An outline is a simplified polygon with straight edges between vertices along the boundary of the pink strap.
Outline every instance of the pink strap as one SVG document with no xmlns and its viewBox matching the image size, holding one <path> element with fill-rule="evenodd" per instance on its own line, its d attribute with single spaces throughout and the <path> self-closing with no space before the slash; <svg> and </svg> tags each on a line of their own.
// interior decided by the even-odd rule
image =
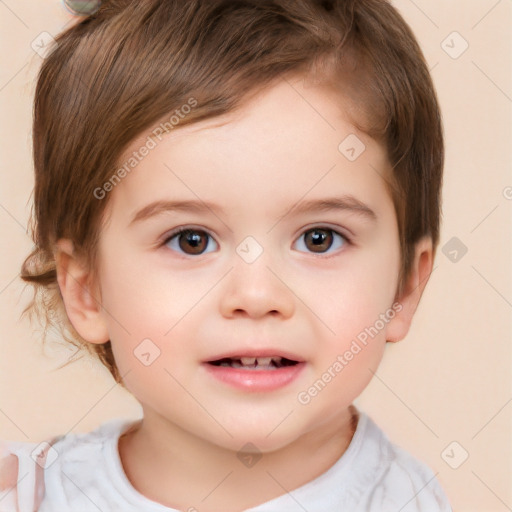
<svg viewBox="0 0 512 512">
<path fill-rule="evenodd" d="M 46 467 L 48 454 L 51 447 L 61 436 L 53 437 L 50 441 L 40 443 L 38 452 L 34 452 L 34 447 L 38 446 L 28 442 L 23 451 L 24 462 L 22 471 L 26 474 L 20 476 L 20 462 L 17 455 L 14 451 L 15 449 L 9 450 L 9 445 L 0 441 L 0 492 L 6 491 L 0 499 L 0 512 L 37 512 L 43 500 L 45 494 L 44 473 Z M 30 485 L 30 480 L 33 478 L 34 486 L 33 496 L 19 495 L 18 482 L 20 478 L 27 478 L 26 483 Z M 32 478 L 26 472 L 29 467 L 33 468 Z M 26 465 L 29 461 L 24 457 L 32 459 L 30 464 Z"/>
<path fill-rule="evenodd" d="M 45 445 L 44 449 L 38 454 L 37 459 L 38 463 L 36 463 L 35 468 L 35 477 L 34 500 L 34 512 L 37 512 L 42 501 L 44 497 L 45 492 L 44 477 L 44 468 L 46 464 L 47 455 L 52 443 Z"/>
<path fill-rule="evenodd" d="M 0 498 L 0 512 L 19 512 L 18 504 L 17 485 L 19 468 L 17 455 L 12 454 L 8 454 L 8 452 L 2 445 L 0 463 L 0 491 L 2 494 Z"/>
</svg>

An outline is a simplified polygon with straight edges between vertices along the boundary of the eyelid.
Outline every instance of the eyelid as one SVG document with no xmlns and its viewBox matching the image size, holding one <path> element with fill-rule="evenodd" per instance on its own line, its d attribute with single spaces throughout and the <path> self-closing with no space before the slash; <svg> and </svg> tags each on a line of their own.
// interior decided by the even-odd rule
<svg viewBox="0 0 512 512">
<path fill-rule="evenodd" d="M 189 224 L 184 225 L 178 226 L 164 233 L 159 239 L 155 245 L 155 249 L 164 249 L 173 253 L 179 258 L 186 260 L 195 259 L 199 259 L 213 252 L 218 252 L 220 245 L 215 236 L 207 229 L 203 227 L 199 227 Z M 174 238 L 182 233 L 188 231 L 193 231 L 202 232 L 212 240 L 208 243 L 213 243 L 217 247 L 212 251 L 208 251 L 198 254 L 193 255 L 174 250 L 170 247 L 166 247 Z"/>
<path fill-rule="evenodd" d="M 205 233 L 213 239 L 218 243 L 215 236 L 206 228 L 193 225 L 189 224 L 183 224 L 185 225 L 178 226 L 164 233 L 159 239 L 158 245 L 164 245 L 177 235 L 183 232 L 188 231 L 200 231 Z"/>
<path fill-rule="evenodd" d="M 292 244 L 292 250 L 294 250 L 301 254 L 307 255 L 317 259 L 324 259 L 324 260 L 337 257 L 344 253 L 346 250 L 355 245 L 352 241 L 352 238 L 345 234 L 343 229 L 339 226 L 334 227 L 324 224 L 318 224 L 311 227 L 303 228 L 302 229 L 298 237 L 295 238 Z M 294 248 L 295 246 L 305 234 L 316 229 L 329 231 L 341 237 L 344 241 L 341 247 L 330 253 L 330 248 L 325 252 L 304 251 Z"/>
<path fill-rule="evenodd" d="M 294 242 L 295 241 L 306 232 L 316 229 L 323 229 L 327 230 L 332 231 L 340 235 L 346 239 L 348 243 L 353 244 L 355 236 L 350 230 L 341 226 L 328 223 L 315 223 L 304 227 L 302 227 L 298 235 L 294 238 Z"/>
<path fill-rule="evenodd" d="M 351 232 L 347 233 L 349 230 L 338 225 L 333 225 L 329 223 L 313 223 L 313 224 L 302 227 L 297 235 L 293 238 L 292 246 L 296 244 L 300 237 L 309 231 L 316 229 L 322 229 L 334 232 L 345 239 L 347 245 L 354 245 L 354 236 Z M 157 246 L 162 247 L 169 243 L 171 239 L 183 232 L 190 231 L 199 231 L 203 232 L 210 237 L 220 249 L 220 244 L 210 230 L 201 226 L 190 224 L 184 224 L 171 229 L 163 234 L 159 239 Z M 328 258 L 334 255 L 322 253 L 312 253 L 316 257 Z M 202 254 L 194 256 L 199 258 Z"/>
</svg>

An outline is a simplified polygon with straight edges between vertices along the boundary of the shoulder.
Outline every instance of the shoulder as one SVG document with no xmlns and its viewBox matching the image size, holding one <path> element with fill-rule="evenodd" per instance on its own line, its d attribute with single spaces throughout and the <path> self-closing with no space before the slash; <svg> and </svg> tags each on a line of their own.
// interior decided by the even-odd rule
<svg viewBox="0 0 512 512">
<path fill-rule="evenodd" d="M 361 428 L 359 441 L 360 445 L 358 456 L 361 480 L 365 489 L 362 493 L 364 496 L 365 510 L 373 510 L 382 512 L 399 510 L 403 512 L 452 512 L 447 498 L 438 481 L 436 475 L 427 465 L 417 459 L 400 447 L 391 442 L 383 431 L 367 415 L 361 413 Z"/>
<path fill-rule="evenodd" d="M 71 476 L 79 472 L 92 473 L 99 463 L 105 443 L 119 436 L 120 431 L 132 421 L 116 419 L 106 422 L 89 433 L 71 433 L 60 435 L 39 443 L 35 443 L 0 440 L 0 512 L 21 512 L 38 509 L 46 495 L 53 500 L 65 499 L 66 492 L 63 474 Z"/>
</svg>

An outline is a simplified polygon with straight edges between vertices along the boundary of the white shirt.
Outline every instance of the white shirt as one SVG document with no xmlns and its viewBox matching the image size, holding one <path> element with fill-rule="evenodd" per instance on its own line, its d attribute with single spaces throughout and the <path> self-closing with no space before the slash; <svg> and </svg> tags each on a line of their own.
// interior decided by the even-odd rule
<svg viewBox="0 0 512 512">
<path fill-rule="evenodd" d="M 4 442 L 4 455 L 13 454 L 18 457 L 18 470 L 9 488 L 2 490 L 2 476 L 0 472 L 0 512 L 179 512 L 148 499 L 133 487 L 124 472 L 118 450 L 118 437 L 134 424 L 133 420 L 116 419 L 103 424 L 90 433 L 74 433 L 55 438 L 48 443 Z M 246 511 L 254 512 L 451 512 L 451 507 L 433 472 L 402 449 L 391 443 L 378 426 L 365 414 L 360 412 L 357 428 L 349 447 L 336 463 L 320 476 L 295 490 Z M 3 487 L 9 478 L 3 475 Z M 201 511 L 199 499 L 196 508 Z"/>
</svg>

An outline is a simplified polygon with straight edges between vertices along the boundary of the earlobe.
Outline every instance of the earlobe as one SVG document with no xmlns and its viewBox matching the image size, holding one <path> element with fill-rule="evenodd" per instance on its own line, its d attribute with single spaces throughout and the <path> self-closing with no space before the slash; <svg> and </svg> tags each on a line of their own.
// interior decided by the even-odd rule
<svg viewBox="0 0 512 512">
<path fill-rule="evenodd" d="M 393 342 L 397 342 L 403 339 L 408 333 L 415 312 L 418 306 L 419 302 L 432 271 L 434 254 L 432 245 L 432 241 L 430 237 L 424 237 L 415 245 L 415 253 L 413 263 L 401 294 L 394 299 L 401 305 L 401 309 L 387 325 L 386 332 L 386 341 Z"/>
<path fill-rule="evenodd" d="M 55 257 L 58 283 L 68 318 L 75 329 L 83 339 L 91 343 L 101 344 L 107 342 L 109 338 L 107 327 L 99 298 L 95 296 L 90 272 L 82 260 L 76 254 L 71 240 L 62 239 L 57 242 L 55 250 Z"/>
</svg>

